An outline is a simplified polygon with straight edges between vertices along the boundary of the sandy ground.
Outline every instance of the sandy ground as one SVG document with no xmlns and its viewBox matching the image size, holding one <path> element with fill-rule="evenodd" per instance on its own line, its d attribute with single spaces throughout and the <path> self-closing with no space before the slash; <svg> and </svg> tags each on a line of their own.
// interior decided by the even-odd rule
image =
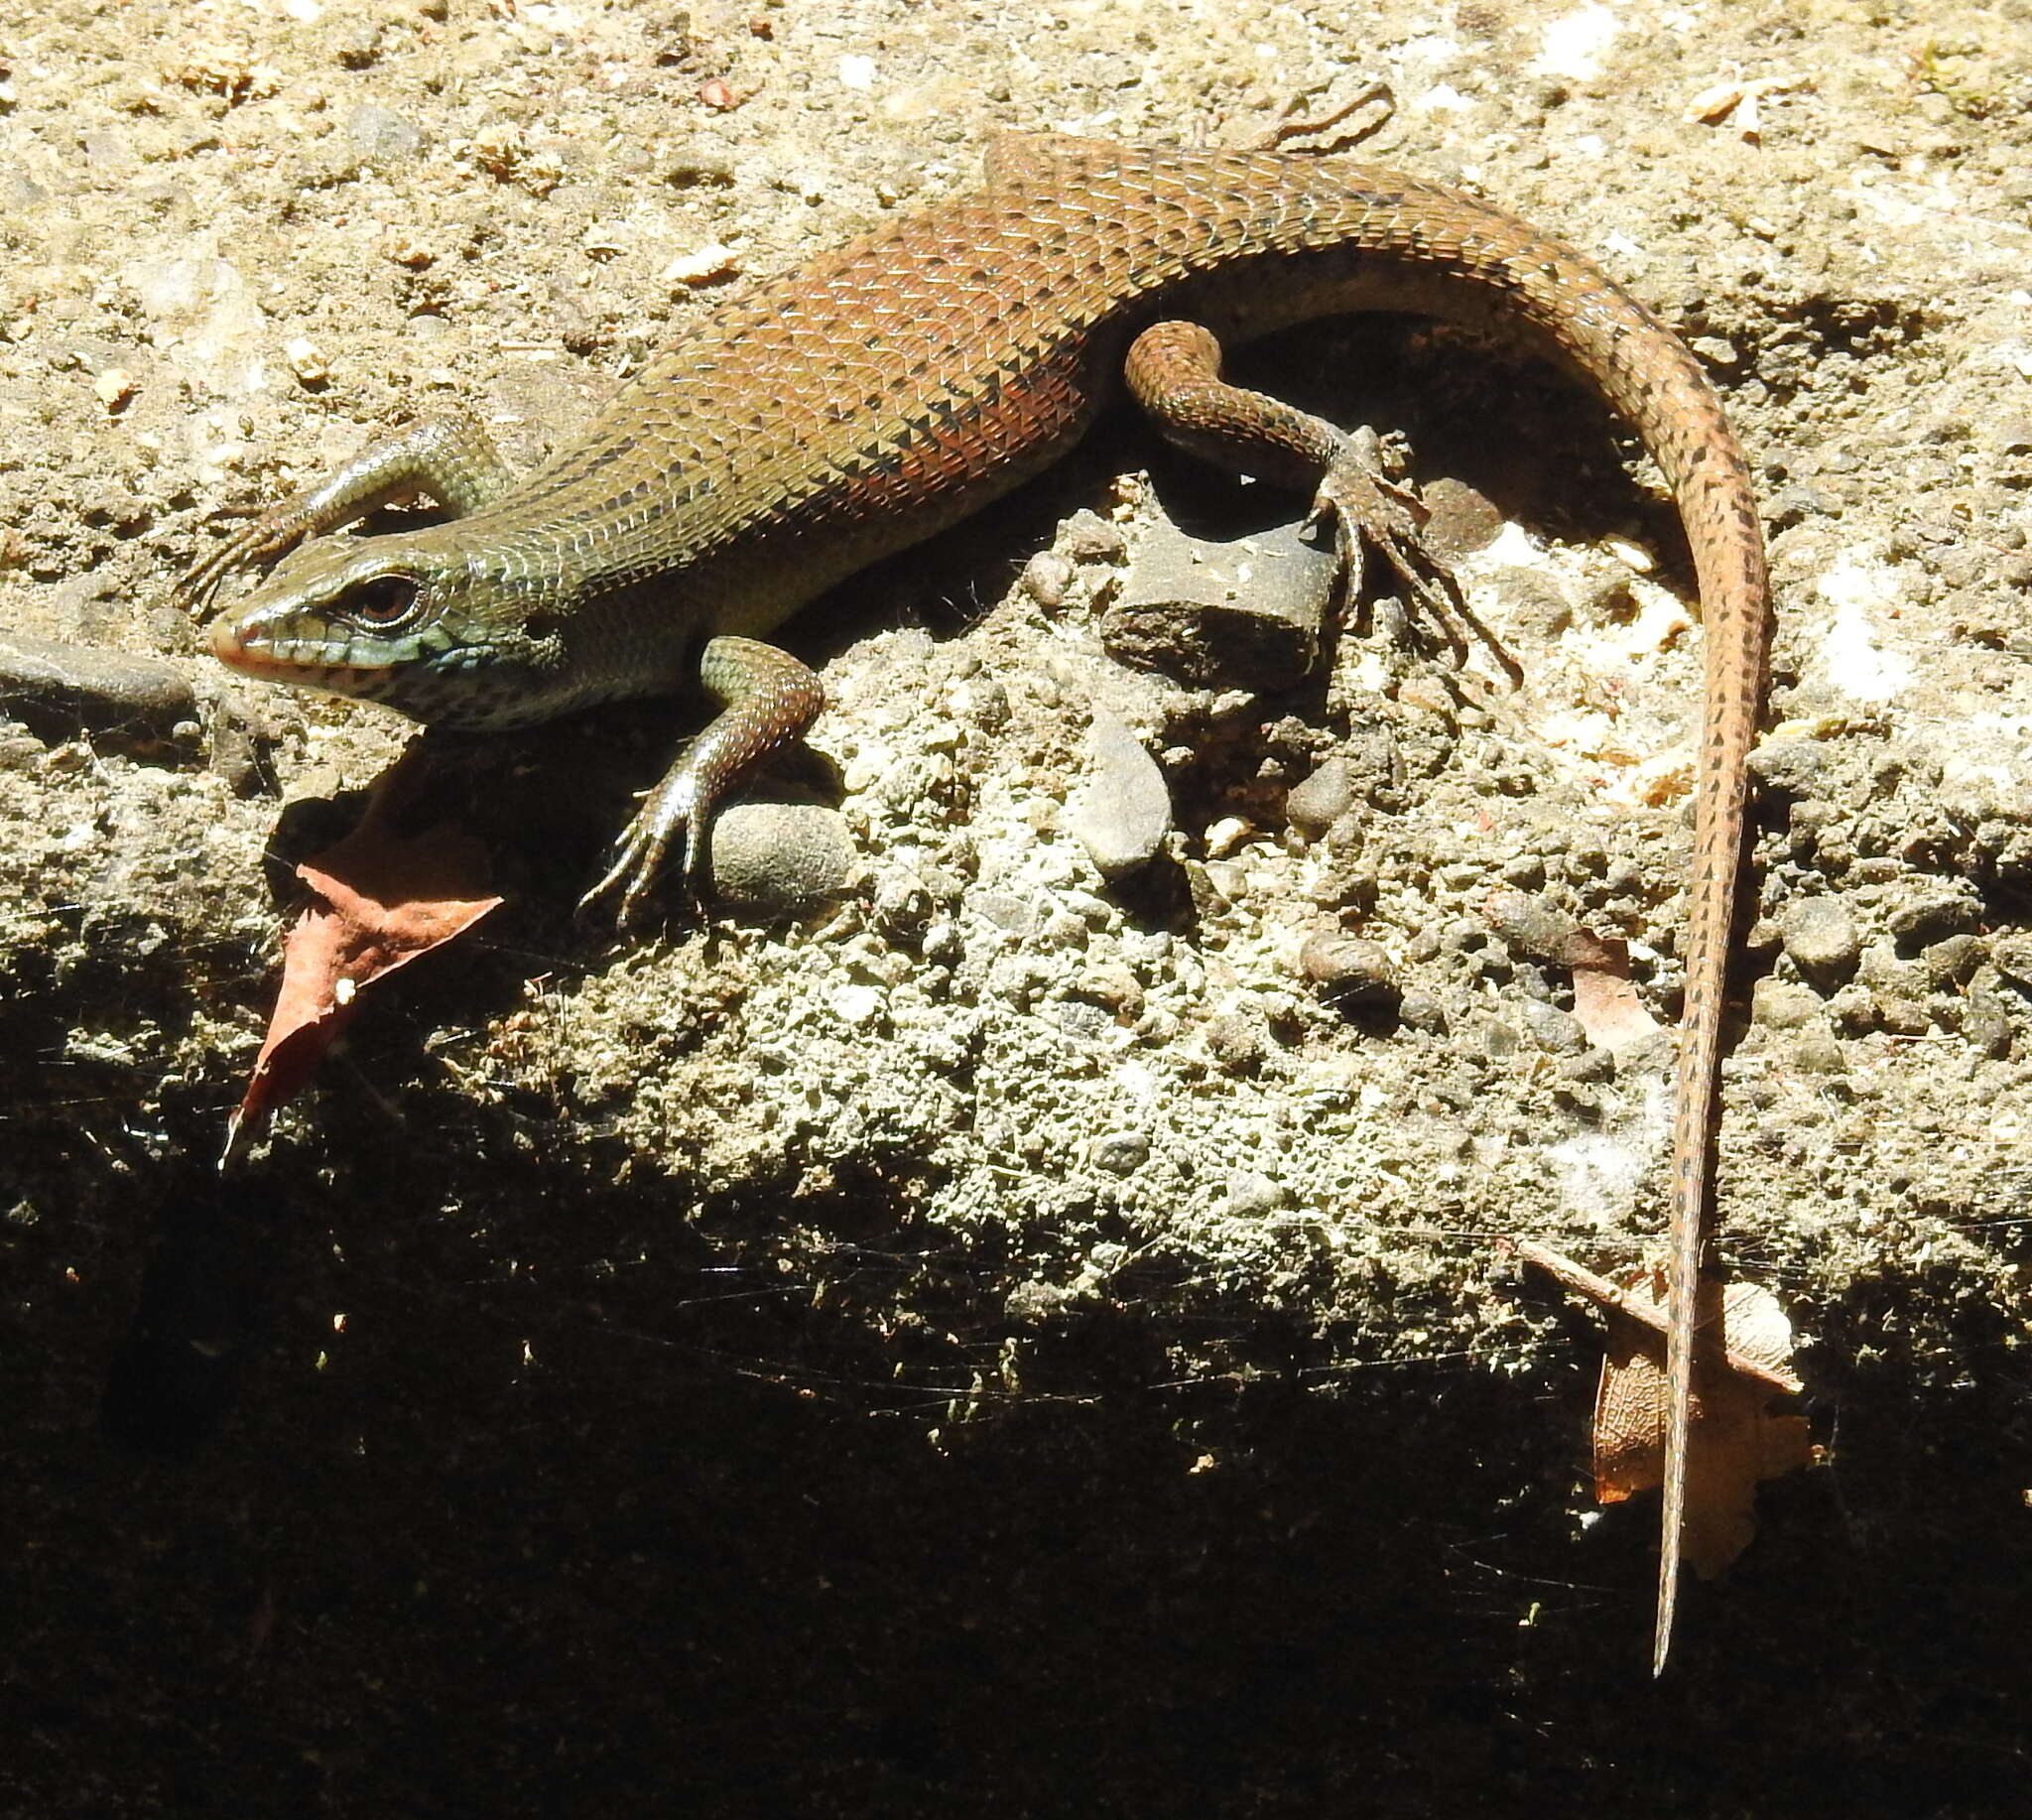
<svg viewBox="0 0 2032 1820">
<path fill-rule="evenodd" d="M 1582 1813 L 1647 1796 L 1688 1813 L 1991 1813 L 2024 1764 L 2026 1219 L 2032 1195 L 2032 8 L 1860 5 L 751 5 L 97 6 L 54 4 L 0 49 L 0 630 L 132 659 L 158 707 L 31 707 L 0 720 L 0 1015 L 13 1580 L 0 1788 L 15 1813 L 609 1812 L 619 1800 L 704 1814 L 1512 1812 L 1553 1784 Z M 1298 99 L 1386 79 L 1397 111 L 1360 155 L 1473 189 L 1584 248 L 1661 312 L 1709 363 L 1763 486 L 1780 617 L 1720 1155 L 1718 1256 L 1785 1304 L 1828 1468 L 1771 1489 L 1759 1541 L 1715 1592 L 1694 1589 L 1675 1678 L 1643 1684 L 1653 1510 L 1594 1511 L 1583 1479 L 1598 1331 L 1501 1249 L 1526 1234 L 1606 1269 L 1635 1263 L 1658 1234 L 1698 645 L 1684 549 L 1654 473 L 1567 381 L 1471 337 L 1394 322 L 1311 331 L 1248 356 L 1251 382 L 1406 438 L 1420 481 L 1504 523 L 1460 571 L 1525 685 L 1358 631 L 1288 692 L 1187 686 L 1113 663 L 1101 623 L 1159 510 L 1240 531 L 1277 516 L 1165 455 L 1125 410 L 1060 472 L 787 627 L 831 703 L 786 787 L 842 817 L 854 877 L 826 915 L 616 943 L 571 923 L 571 903 L 676 722 L 633 711 L 516 746 L 500 774 L 532 837 L 507 859 L 514 899 L 479 935 L 387 987 L 315 1092 L 223 1182 L 212 1165 L 265 1016 L 290 862 L 328 841 L 408 733 L 387 715 L 224 680 L 169 589 L 231 520 L 447 401 L 478 410 L 520 466 L 556 448 L 650 348 L 796 260 L 968 186 L 998 129 L 1246 145 Z M 1078 835 L 1100 720 L 1127 726 L 1163 769 L 1175 828 L 1145 874 L 1108 883 Z M 1650 1039 L 1598 1044 L 1544 937 L 1564 919 L 1627 943 Z M 1307 971 L 1309 938 L 1352 936 L 1392 986 L 1386 1015 L 1336 1009 Z M 1293 832 L 1287 793 L 1337 758 L 1358 810 L 1336 843 Z"/>
</svg>

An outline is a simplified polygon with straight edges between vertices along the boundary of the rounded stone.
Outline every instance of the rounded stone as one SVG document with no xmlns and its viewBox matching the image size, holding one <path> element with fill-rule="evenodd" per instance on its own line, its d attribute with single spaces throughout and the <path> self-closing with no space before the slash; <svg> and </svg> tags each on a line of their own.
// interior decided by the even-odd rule
<svg viewBox="0 0 2032 1820">
<path fill-rule="evenodd" d="M 837 900 L 848 888 L 855 866 L 856 852 L 844 819 L 831 809 L 812 804 L 748 803 L 729 806 L 714 818 L 710 836 L 711 880 L 716 906 L 747 922 L 783 922 L 809 916 Z"/>
</svg>

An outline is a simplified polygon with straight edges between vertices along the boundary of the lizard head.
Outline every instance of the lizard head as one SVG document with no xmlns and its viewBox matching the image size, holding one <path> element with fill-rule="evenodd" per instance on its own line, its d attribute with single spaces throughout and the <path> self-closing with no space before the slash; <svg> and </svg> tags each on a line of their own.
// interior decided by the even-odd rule
<svg viewBox="0 0 2032 1820">
<path fill-rule="evenodd" d="M 521 599 L 506 576 L 479 576 L 466 556 L 436 553 L 422 537 L 398 534 L 367 539 L 338 538 L 312 544 L 217 623 L 211 638 L 214 655 L 229 667 L 260 679 L 380 703 L 418 720 L 482 730 L 524 724 L 557 712 L 555 679 L 564 666 L 563 643 L 542 603 Z"/>
</svg>

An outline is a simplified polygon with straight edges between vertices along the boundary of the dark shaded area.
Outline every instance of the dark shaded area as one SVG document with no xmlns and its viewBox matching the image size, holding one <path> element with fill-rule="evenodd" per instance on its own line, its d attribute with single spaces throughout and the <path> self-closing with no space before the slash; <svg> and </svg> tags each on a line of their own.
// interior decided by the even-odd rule
<svg viewBox="0 0 2032 1820">
<path fill-rule="evenodd" d="M 1567 1514 L 1592 1377 L 1584 1325 L 1559 1382 L 1502 1379 L 1461 1365 L 1362 1368 L 1292 1321 L 1203 1298 L 1192 1319 L 1226 1328 L 1233 1377 L 1171 1382 L 1160 1303 L 1099 1306 L 1040 1330 L 986 1323 L 994 1261 L 904 1227 L 878 1194 L 799 1206 L 807 1261 L 786 1271 L 767 1208 L 691 1209 L 673 1189 L 602 1196 L 526 1166 L 490 1208 L 439 1214 L 454 1133 L 370 1145 L 365 1127 L 332 1135 L 354 1158 L 343 1198 L 298 1163 L 209 1208 L 197 1182 L 158 1210 L 107 1204 L 73 1229 L 12 1235 L 5 1472 L 12 1520 L 0 1803 L 6 1814 L 801 1815 L 1477 1814 L 1534 1811 L 1555 1786 L 1568 1812 L 1992 1815 L 2024 1764 L 2024 1399 L 2005 1384 L 1919 1393 L 1890 1365 L 1844 1386 L 1835 1470 L 1773 1489 L 1760 1541 L 1721 1591 L 1691 1586 L 1676 1670 L 1660 1687 L 1645 1678 L 1653 1507 L 1610 1512 L 1576 1539 Z M 1021 1394 L 1000 1391 L 992 1364 L 1008 1331 L 1022 1340 Z M 878 1311 L 907 1304 L 926 1320 L 884 1335 Z M 201 1334 L 233 1383 L 190 1366 Z M 811 1256 L 825 1257 L 827 1295 L 814 1307 Z"/>
</svg>

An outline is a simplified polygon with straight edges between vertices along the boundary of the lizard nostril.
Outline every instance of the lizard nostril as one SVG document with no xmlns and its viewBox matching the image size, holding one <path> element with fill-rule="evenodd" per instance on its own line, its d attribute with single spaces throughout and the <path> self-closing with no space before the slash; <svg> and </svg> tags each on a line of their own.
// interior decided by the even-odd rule
<svg viewBox="0 0 2032 1820">
<path fill-rule="evenodd" d="M 237 667 L 243 663 L 248 653 L 241 635 L 240 623 L 230 618 L 222 618 L 211 628 L 210 643 L 214 657 L 228 665 Z"/>
</svg>

